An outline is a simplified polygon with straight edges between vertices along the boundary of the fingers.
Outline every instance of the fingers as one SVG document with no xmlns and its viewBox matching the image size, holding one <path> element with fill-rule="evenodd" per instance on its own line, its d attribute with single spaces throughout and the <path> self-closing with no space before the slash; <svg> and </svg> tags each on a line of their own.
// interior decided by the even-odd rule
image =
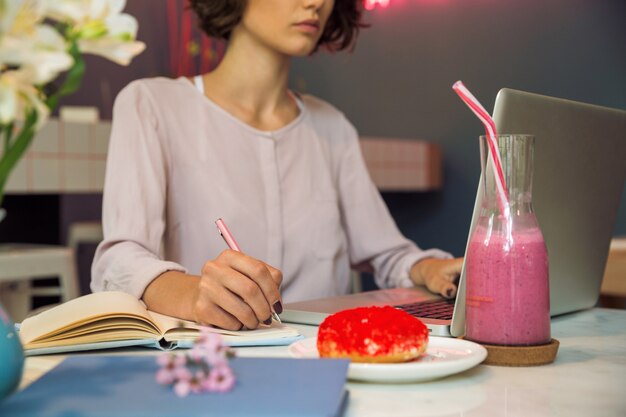
<svg viewBox="0 0 626 417">
<path fill-rule="evenodd" d="M 254 281 L 247 277 L 241 274 L 238 276 L 234 275 L 221 284 L 232 294 L 220 300 L 220 304 L 224 309 L 237 317 L 247 328 L 252 329 L 258 327 L 259 322 L 265 322 L 265 324 L 271 324 L 271 308 L 261 289 Z"/>
<path fill-rule="evenodd" d="M 283 276 L 281 271 L 267 264 L 265 264 L 269 271 L 273 281 L 274 281 L 278 288 L 281 284 L 283 279 Z"/>
<path fill-rule="evenodd" d="M 264 298 L 267 302 L 269 306 L 274 306 L 278 313 L 282 312 L 282 302 L 279 287 L 282 281 L 282 273 L 277 269 L 265 263 L 258 260 L 234 251 L 224 251 L 219 257 L 223 256 L 232 268 L 251 280 L 261 291 Z M 243 281 L 234 281 L 230 287 L 237 295 L 242 295 L 245 301 L 260 301 L 256 296 L 258 292 L 255 287 Z"/>
<path fill-rule="evenodd" d="M 283 278 L 282 272 L 279 270 L 271 266 L 266 264 L 272 279 L 276 285 L 277 288 L 280 288 Z M 273 303 L 271 303 L 274 311 L 279 314 L 283 312 L 282 301 L 282 297 L 278 291 L 278 299 Z M 263 286 L 264 295 L 268 293 Z M 269 301 L 271 299 L 266 297 Z"/>
<path fill-rule="evenodd" d="M 461 273 L 464 261 L 464 258 L 460 257 L 462 258 L 457 258 L 444 260 L 443 269 L 446 274 L 451 274 L 454 276 L 458 277 Z"/>
<path fill-rule="evenodd" d="M 427 283 L 427 288 L 431 291 L 439 294 L 446 298 L 453 298 L 456 294 L 457 290 L 457 286 L 445 276 L 440 277 L 435 277 L 430 280 L 430 283 Z"/>
<path fill-rule="evenodd" d="M 194 304 L 194 318 L 196 322 L 207 325 L 212 325 L 231 330 L 238 330 L 244 327 L 256 328 L 258 325 L 258 320 L 250 308 L 238 297 L 225 287 L 222 284 L 219 279 L 209 278 L 203 275 L 200 280 L 197 291 L 197 297 Z"/>
<path fill-rule="evenodd" d="M 430 291 L 440 294 L 447 298 L 452 298 L 456 296 L 457 288 L 455 282 L 459 275 L 460 275 L 463 263 L 463 258 L 455 258 L 457 259 L 434 260 L 436 262 L 431 262 L 425 272 L 424 280 L 427 287 Z"/>
<path fill-rule="evenodd" d="M 260 323 L 271 324 L 271 305 L 277 305 L 282 312 L 281 298 L 278 288 L 282 280 L 282 272 L 262 262 L 235 251 L 228 250 L 223 252 L 215 260 L 207 262 L 203 268 L 199 288 L 199 294 L 195 308 L 197 321 L 229 329 L 238 329 L 244 326 L 250 329 L 257 328 Z"/>
<path fill-rule="evenodd" d="M 234 316 L 226 311 L 215 303 L 205 298 L 204 300 L 197 302 L 194 309 L 195 311 L 196 322 L 203 325 L 207 325 L 216 326 L 223 329 L 236 331 L 243 328 L 243 323 Z"/>
</svg>

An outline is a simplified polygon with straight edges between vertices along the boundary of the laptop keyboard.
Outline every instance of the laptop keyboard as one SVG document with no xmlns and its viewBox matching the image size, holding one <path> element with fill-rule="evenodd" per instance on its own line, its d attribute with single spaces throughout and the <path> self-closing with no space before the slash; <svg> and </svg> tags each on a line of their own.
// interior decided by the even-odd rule
<svg viewBox="0 0 626 417">
<path fill-rule="evenodd" d="M 440 300 L 423 301 L 399 305 L 394 306 L 394 307 L 404 311 L 418 318 L 425 318 L 447 320 L 453 319 L 452 318 L 455 300 L 453 299 L 444 299 Z"/>
</svg>

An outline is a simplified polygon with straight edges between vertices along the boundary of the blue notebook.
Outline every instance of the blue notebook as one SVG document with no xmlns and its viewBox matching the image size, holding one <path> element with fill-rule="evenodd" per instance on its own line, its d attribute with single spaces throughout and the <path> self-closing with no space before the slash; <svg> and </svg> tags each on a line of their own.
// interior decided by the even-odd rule
<svg viewBox="0 0 626 417">
<path fill-rule="evenodd" d="M 198 335 L 199 326 L 195 323 L 178 319 L 147 310 L 144 304 L 132 295 L 117 291 L 108 291 L 90 294 L 74 299 L 26 319 L 19 328 L 19 334 L 27 356 L 68 352 L 136 346 L 141 346 L 167 350 L 190 347 Z M 213 328 L 214 332 L 221 334 L 225 344 L 238 347 L 245 346 L 287 345 L 303 337 L 297 330 L 274 321 L 270 326 L 262 326 L 254 330 L 229 331 L 221 329 Z"/>
<path fill-rule="evenodd" d="M 328 359 L 252 358 L 234 358 L 230 362 L 237 379 L 235 389 L 226 393 L 190 394 L 186 397 L 178 398 L 171 387 L 160 385 L 155 382 L 155 374 L 158 368 L 154 356 L 120 356 L 79 355 L 70 357 L 22 391 L 18 392 L 0 404 L 0 415 L 15 417 L 187 417 L 200 416 L 204 417 L 221 416 L 324 417 L 341 416 L 345 410 L 348 394 L 345 388 L 349 361 Z"/>
</svg>

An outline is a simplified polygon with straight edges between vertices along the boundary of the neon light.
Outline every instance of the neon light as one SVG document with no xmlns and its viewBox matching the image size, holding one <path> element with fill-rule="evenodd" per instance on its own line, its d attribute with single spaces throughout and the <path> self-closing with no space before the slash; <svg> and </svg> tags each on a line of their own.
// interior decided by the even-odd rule
<svg viewBox="0 0 626 417">
<path fill-rule="evenodd" d="M 362 0 L 363 5 L 365 10 L 370 11 L 374 10 L 378 5 L 381 8 L 387 8 L 391 4 L 391 0 Z M 422 0 L 420 1 L 424 3 L 433 2 L 433 3 L 438 1 L 443 2 L 442 0 Z M 394 0 L 395 3 L 399 3 L 400 1 Z M 418 2 L 419 0 L 413 0 Z M 396 6 L 396 4 L 393 5 Z"/>
<path fill-rule="evenodd" d="M 382 8 L 386 8 L 389 4 L 390 0 L 364 0 L 364 6 L 366 10 L 372 10 L 378 5 Z"/>
</svg>

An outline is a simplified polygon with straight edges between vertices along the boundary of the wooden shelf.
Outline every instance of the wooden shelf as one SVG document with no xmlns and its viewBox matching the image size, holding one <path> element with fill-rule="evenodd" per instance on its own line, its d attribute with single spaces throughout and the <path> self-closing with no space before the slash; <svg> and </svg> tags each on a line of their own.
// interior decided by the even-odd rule
<svg viewBox="0 0 626 417">
<path fill-rule="evenodd" d="M 57 119 L 50 119 L 34 139 L 32 145 L 9 178 L 6 189 L 7 194 L 96 193 L 102 192 L 111 124 L 108 120 L 88 123 L 68 122 Z M 442 187 L 442 156 L 441 147 L 437 144 L 423 140 L 376 137 L 361 137 L 360 142 L 366 165 L 375 184 L 381 191 L 418 192 L 438 190 Z"/>
<path fill-rule="evenodd" d="M 373 181 L 381 191 L 418 192 L 439 190 L 442 186 L 442 156 L 441 147 L 437 144 L 423 140 L 371 137 L 361 137 L 360 141 L 364 159 Z"/>
<path fill-rule="evenodd" d="M 612 239 L 606 267 L 601 289 L 601 294 L 607 296 L 619 297 L 626 298 L 626 236 Z"/>
</svg>

